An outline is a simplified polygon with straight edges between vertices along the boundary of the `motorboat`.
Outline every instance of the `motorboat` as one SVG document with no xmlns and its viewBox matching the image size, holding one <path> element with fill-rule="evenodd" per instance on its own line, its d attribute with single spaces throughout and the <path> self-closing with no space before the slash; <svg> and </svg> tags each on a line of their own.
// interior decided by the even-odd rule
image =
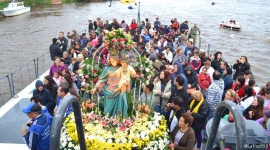
<svg viewBox="0 0 270 150">
<path fill-rule="evenodd" d="M 229 29 L 234 30 L 240 30 L 241 29 L 241 25 L 235 22 L 237 21 L 234 20 L 230 20 L 230 22 L 229 23 L 225 23 L 224 20 L 220 25 L 220 27 Z"/>
<path fill-rule="evenodd" d="M 28 12 L 30 12 L 30 7 L 26 7 L 24 6 L 24 2 L 12 1 L 8 4 L 8 6 L 2 10 L 0 10 L 1 13 L 6 17 L 14 16 L 22 14 Z"/>
</svg>

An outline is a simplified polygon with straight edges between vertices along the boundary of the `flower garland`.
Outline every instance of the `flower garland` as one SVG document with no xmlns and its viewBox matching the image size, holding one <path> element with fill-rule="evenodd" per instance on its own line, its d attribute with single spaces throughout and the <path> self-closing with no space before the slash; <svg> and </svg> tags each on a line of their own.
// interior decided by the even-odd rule
<svg viewBox="0 0 270 150">
<path fill-rule="evenodd" d="M 133 147 L 138 147 L 138 149 L 160 149 L 164 150 L 168 149 L 167 145 L 169 136 L 165 118 L 158 113 L 154 113 L 153 115 L 148 115 L 144 113 L 137 112 L 135 117 L 133 119 L 129 118 L 121 119 L 117 117 L 111 118 L 106 117 L 102 117 L 92 112 L 88 113 L 83 113 L 82 117 L 84 121 L 84 128 L 87 150 L 104 149 L 117 150 L 121 148 L 130 150 Z M 75 119 L 72 113 L 65 121 L 62 131 L 60 142 L 61 142 L 61 150 L 67 149 L 76 150 L 78 149 L 78 138 L 76 130 Z"/>
<path fill-rule="evenodd" d="M 129 51 L 131 50 L 133 42 L 130 34 L 128 34 L 121 29 L 119 29 L 107 33 L 106 36 L 105 40 L 103 42 L 105 47 L 109 49 L 109 51 L 112 50 L 118 50 L 118 53 L 121 54 L 125 54 Z"/>
<path fill-rule="evenodd" d="M 93 89 L 94 85 L 98 80 L 98 78 L 101 74 L 103 69 L 100 68 L 100 64 L 97 63 L 99 62 L 94 61 L 93 58 L 89 58 L 80 63 L 80 73 L 79 75 L 82 80 L 82 84 L 81 85 L 83 90 L 87 91 L 91 91 L 89 90 Z"/>
<path fill-rule="evenodd" d="M 140 76 L 136 79 L 139 81 L 141 81 L 142 84 L 149 84 L 149 82 L 154 75 L 154 71 L 153 73 L 154 67 L 153 69 L 152 63 L 149 59 L 144 56 L 145 57 L 141 57 L 141 65 L 138 61 L 130 65 L 134 68 L 134 71 L 135 69 L 137 75 L 138 75 Z"/>
</svg>

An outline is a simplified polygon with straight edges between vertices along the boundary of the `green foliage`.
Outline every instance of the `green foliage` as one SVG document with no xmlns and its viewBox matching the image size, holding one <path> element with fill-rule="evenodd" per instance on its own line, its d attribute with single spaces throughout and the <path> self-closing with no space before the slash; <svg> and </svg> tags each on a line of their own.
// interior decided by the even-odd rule
<svg viewBox="0 0 270 150">
<path fill-rule="evenodd" d="M 0 10 L 1 10 L 6 7 L 7 7 L 9 2 L 0 2 Z"/>
</svg>

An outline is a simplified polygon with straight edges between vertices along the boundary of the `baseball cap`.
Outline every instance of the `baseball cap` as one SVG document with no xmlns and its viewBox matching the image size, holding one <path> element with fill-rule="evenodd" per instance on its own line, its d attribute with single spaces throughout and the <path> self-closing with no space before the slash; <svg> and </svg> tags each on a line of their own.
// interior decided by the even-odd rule
<svg viewBox="0 0 270 150">
<path fill-rule="evenodd" d="M 33 103 L 31 103 L 26 107 L 22 109 L 23 114 L 24 113 L 37 112 L 38 112 L 42 110 L 41 106 L 39 104 L 35 103 L 31 102 Z"/>
</svg>

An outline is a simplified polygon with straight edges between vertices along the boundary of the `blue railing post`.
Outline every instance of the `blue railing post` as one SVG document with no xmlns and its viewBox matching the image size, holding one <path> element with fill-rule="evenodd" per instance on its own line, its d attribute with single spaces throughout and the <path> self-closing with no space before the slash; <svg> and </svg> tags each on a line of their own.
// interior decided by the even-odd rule
<svg viewBox="0 0 270 150">
<path fill-rule="evenodd" d="M 64 115 L 68 106 L 72 103 L 74 113 L 75 121 L 78 137 L 79 144 L 80 146 L 80 150 L 86 150 L 86 146 L 84 132 L 83 128 L 81 112 L 81 108 L 79 102 L 79 101 L 75 96 L 71 95 L 66 97 L 62 100 L 54 116 L 54 117 L 51 128 L 50 149 L 51 150 L 60 150 L 60 145 L 61 127 L 62 129 Z"/>
</svg>

